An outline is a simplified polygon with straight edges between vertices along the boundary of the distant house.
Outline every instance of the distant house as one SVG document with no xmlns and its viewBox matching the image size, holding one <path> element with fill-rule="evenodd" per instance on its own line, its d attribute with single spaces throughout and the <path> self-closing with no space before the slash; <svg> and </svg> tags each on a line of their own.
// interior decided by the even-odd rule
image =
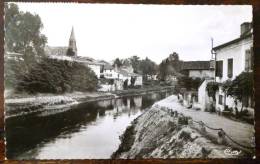
<svg viewBox="0 0 260 164">
<path fill-rule="evenodd" d="M 118 78 L 118 73 L 114 71 L 116 70 L 114 68 L 111 64 L 107 63 L 104 63 L 104 64 L 101 69 L 101 77 L 103 78 L 110 79 L 114 79 Z"/>
<path fill-rule="evenodd" d="M 252 25 L 250 22 L 246 22 L 242 24 L 241 25 L 241 33 L 239 37 L 233 40 L 218 46 L 214 47 L 213 50 L 215 52 L 216 68 L 215 79 L 216 77 L 216 82 L 221 83 L 225 82 L 227 80 L 234 80 L 236 76 L 237 76 L 244 71 L 248 72 L 252 72 L 253 70 L 253 36 Z M 227 96 L 226 99 L 222 87 L 219 87 L 219 89 L 216 94 L 216 107 L 219 111 L 223 111 L 225 109 L 224 104 L 226 104 L 229 108 L 234 106 L 234 100 L 231 96 Z M 249 100 L 244 101 L 250 103 L 247 105 L 252 106 L 252 102 L 250 97 Z"/>
<path fill-rule="evenodd" d="M 135 79 L 134 80 L 134 85 L 132 86 L 142 86 L 143 84 L 143 82 L 142 75 L 141 75 L 134 73 L 132 68 L 128 68 L 132 66 L 123 66 L 119 68 L 116 65 L 115 68 L 111 65 L 107 63 L 108 64 L 103 65 L 101 73 L 101 78 L 103 78 L 101 81 L 106 81 L 104 80 L 103 79 L 108 79 L 105 84 L 100 84 L 101 88 L 98 90 L 103 91 L 107 91 L 122 90 L 124 89 L 124 85 L 131 86 L 131 80 Z M 108 80 L 113 80 L 112 84 L 111 82 L 110 84 Z"/>
<path fill-rule="evenodd" d="M 118 68 L 115 70 L 118 74 L 118 79 L 122 79 L 123 81 L 127 80 L 128 83 L 127 83 L 129 87 L 131 84 L 131 79 L 133 79 L 134 77 L 135 81 L 134 86 L 141 86 L 143 85 L 143 81 L 142 77 L 143 79 L 142 75 L 137 74 L 132 71 L 130 71 L 132 72 L 128 71 L 132 69 L 121 67 L 123 68 Z"/>
<path fill-rule="evenodd" d="M 214 68 L 210 61 L 183 61 L 181 67 L 181 73 L 187 75 L 188 77 L 195 78 L 199 78 L 203 79 L 208 78 L 214 78 Z"/>
<path fill-rule="evenodd" d="M 76 62 L 81 63 L 90 68 L 96 75 L 98 79 L 100 78 L 101 74 L 101 69 L 103 65 L 101 62 L 100 64 L 100 62 L 88 57 L 76 56 L 77 57 L 72 57 L 72 59 Z"/>
</svg>

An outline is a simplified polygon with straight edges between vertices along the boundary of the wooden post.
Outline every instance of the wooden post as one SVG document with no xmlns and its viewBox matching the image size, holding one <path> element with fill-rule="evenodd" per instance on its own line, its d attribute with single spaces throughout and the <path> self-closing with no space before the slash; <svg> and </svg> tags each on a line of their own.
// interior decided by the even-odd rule
<svg viewBox="0 0 260 164">
<path fill-rule="evenodd" d="M 218 131 L 218 137 L 217 142 L 220 144 L 225 144 L 226 143 L 225 132 L 223 130 L 219 130 L 221 131 Z"/>
<path fill-rule="evenodd" d="M 206 128 L 203 122 L 200 123 L 202 133 L 206 133 Z"/>
</svg>

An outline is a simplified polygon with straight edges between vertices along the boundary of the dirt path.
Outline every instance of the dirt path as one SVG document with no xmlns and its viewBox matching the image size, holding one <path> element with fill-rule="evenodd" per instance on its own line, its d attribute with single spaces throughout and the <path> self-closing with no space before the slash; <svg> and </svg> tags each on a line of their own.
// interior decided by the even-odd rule
<svg viewBox="0 0 260 164">
<path fill-rule="evenodd" d="M 254 126 L 247 123 L 231 120 L 227 118 L 214 114 L 202 111 L 197 111 L 192 109 L 188 109 L 178 103 L 177 96 L 174 95 L 169 97 L 154 104 L 154 106 L 156 106 L 165 107 L 183 114 L 183 115 L 191 117 L 193 120 L 198 121 L 202 121 L 207 125 L 210 127 L 217 128 L 221 128 L 230 136 L 237 142 L 246 146 L 253 146 L 254 144 L 254 139 L 255 133 Z M 207 129 L 207 133 L 209 133 L 215 136 L 217 136 L 217 132 L 212 130 Z"/>
</svg>

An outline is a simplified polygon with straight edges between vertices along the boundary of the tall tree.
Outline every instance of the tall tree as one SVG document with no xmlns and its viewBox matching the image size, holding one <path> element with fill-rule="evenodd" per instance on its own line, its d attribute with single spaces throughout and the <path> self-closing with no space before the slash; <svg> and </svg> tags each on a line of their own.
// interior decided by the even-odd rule
<svg viewBox="0 0 260 164">
<path fill-rule="evenodd" d="M 123 61 L 118 58 L 116 58 L 113 63 L 114 68 L 115 66 L 120 67 L 123 65 L 122 62 Z"/>
<path fill-rule="evenodd" d="M 253 99 L 254 86 L 253 83 L 254 82 L 253 77 L 253 73 L 251 72 L 243 72 L 237 76 L 236 77 L 231 83 L 227 89 L 227 95 L 233 96 L 236 100 L 242 102 L 241 112 L 242 110 L 243 112 L 243 107 L 248 106 L 249 104 L 249 98 L 251 98 Z"/>
<path fill-rule="evenodd" d="M 179 60 L 179 55 L 175 52 L 173 52 L 173 53 L 169 55 L 169 57 L 162 61 L 159 66 L 159 77 L 161 80 L 165 80 L 167 76 L 172 75 L 177 75 L 179 72 L 181 68 L 181 63 L 183 62 Z"/>
<path fill-rule="evenodd" d="M 129 58 L 131 62 L 133 69 L 135 73 L 138 73 L 140 62 L 140 58 L 137 56 L 135 55 Z"/>
<path fill-rule="evenodd" d="M 41 35 L 41 30 L 43 27 L 43 25 L 39 16 L 40 15 L 35 15 L 28 12 L 23 13 L 25 12 L 19 11 L 18 5 L 11 3 L 6 3 L 4 8 L 5 8 L 5 48 L 6 51 L 14 52 L 24 54 L 23 58 L 24 58 L 26 64 L 29 65 L 36 61 L 37 57 L 40 57 L 44 55 L 44 48 L 47 41 L 47 39 L 42 33 Z"/>
<path fill-rule="evenodd" d="M 158 70 L 157 66 L 158 67 L 156 63 L 151 60 L 147 57 L 145 59 L 140 61 L 140 65 L 139 68 L 141 73 L 142 73 L 146 80 L 147 75 L 153 75 L 157 74 L 157 68 Z"/>
</svg>

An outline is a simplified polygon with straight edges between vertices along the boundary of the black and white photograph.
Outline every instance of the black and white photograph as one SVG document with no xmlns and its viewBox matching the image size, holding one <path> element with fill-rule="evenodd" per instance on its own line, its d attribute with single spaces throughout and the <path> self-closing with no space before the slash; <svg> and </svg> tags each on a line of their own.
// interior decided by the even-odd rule
<svg viewBox="0 0 260 164">
<path fill-rule="evenodd" d="M 14 160 L 89 159 L 207 159 L 245 158 L 250 159 L 255 158 L 254 73 L 253 32 L 252 5 L 153 5 L 141 4 L 53 3 L 5 2 L 4 7 L 4 88 L 5 150 L 6 159 Z"/>
</svg>

